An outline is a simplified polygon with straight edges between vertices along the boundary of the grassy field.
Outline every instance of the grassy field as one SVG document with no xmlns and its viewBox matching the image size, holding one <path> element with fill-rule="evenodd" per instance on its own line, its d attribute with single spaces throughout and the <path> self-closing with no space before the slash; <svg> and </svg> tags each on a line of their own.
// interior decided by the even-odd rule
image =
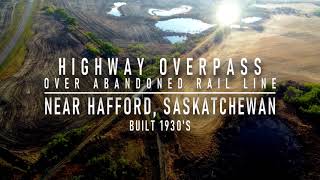
<svg viewBox="0 0 320 180">
<path fill-rule="evenodd" d="M 1 36 L 0 43 L 0 49 L 1 51 L 10 40 L 12 36 L 13 36 L 17 29 L 21 18 L 23 14 L 25 6 L 25 0 L 20 0 L 17 4 L 15 8 L 14 7 L 13 18 L 9 26 L 5 31 L 3 35 Z"/>
<path fill-rule="evenodd" d="M 27 53 L 27 43 L 28 39 L 32 36 L 33 32 L 32 31 L 32 15 L 28 20 L 27 24 L 23 33 L 15 47 L 2 65 L 0 65 L 0 80 L 3 79 L 10 77 L 10 76 L 18 71 L 23 64 L 24 62 L 25 57 Z M 21 1 L 18 6 L 23 6 L 23 8 L 21 7 L 17 8 L 18 11 L 17 18 L 14 18 L 14 22 L 11 28 L 13 28 L 11 32 L 10 30 L 4 37 L 6 37 L 3 44 L 0 44 L 0 51 L 7 42 L 8 42 L 15 32 L 14 30 L 16 29 L 19 23 L 20 18 L 24 8 L 25 2 Z M 38 8 L 37 3 L 34 3 L 33 8 L 33 14 L 37 8 Z"/>
</svg>

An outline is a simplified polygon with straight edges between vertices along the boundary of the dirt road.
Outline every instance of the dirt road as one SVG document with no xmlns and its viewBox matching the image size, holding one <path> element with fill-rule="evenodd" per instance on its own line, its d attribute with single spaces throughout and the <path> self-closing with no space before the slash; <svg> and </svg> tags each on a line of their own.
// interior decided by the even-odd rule
<svg viewBox="0 0 320 180">
<path fill-rule="evenodd" d="M 32 0 L 28 0 L 26 3 L 23 15 L 21 20 L 18 26 L 18 28 L 11 40 L 2 51 L 1 53 L 0 51 L 0 64 L 3 64 L 6 59 L 14 48 L 22 35 L 25 29 L 27 23 L 32 13 L 33 2 L 35 2 Z"/>
</svg>

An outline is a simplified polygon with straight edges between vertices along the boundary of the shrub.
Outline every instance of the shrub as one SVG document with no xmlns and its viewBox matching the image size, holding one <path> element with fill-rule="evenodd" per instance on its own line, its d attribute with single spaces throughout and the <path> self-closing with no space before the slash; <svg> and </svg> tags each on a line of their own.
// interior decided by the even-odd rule
<svg viewBox="0 0 320 180">
<path fill-rule="evenodd" d="M 66 20 L 67 24 L 70 25 L 75 26 L 76 24 L 76 19 L 73 17 L 68 17 Z"/>
<path fill-rule="evenodd" d="M 119 78 L 123 81 L 125 80 L 126 76 L 124 74 L 124 70 L 123 69 L 119 69 L 117 74 Z"/>
<path fill-rule="evenodd" d="M 119 179 L 137 179 L 139 175 L 141 175 L 142 170 L 142 166 L 137 162 L 135 161 L 131 163 L 126 159 L 122 157 L 114 159 L 109 155 L 108 154 L 104 154 L 98 156 L 91 159 L 87 162 L 88 170 L 86 176 L 90 177 L 94 177 L 96 179 L 102 178 Z"/>
<path fill-rule="evenodd" d="M 103 53 L 103 55 L 107 56 L 111 55 L 112 56 L 118 55 L 120 51 L 121 50 L 117 47 L 113 45 L 109 42 L 102 41 L 100 47 L 100 49 Z"/>
<path fill-rule="evenodd" d="M 181 53 L 179 54 L 185 53 L 188 49 L 188 47 L 186 43 L 178 43 L 174 44 L 174 49 L 172 53 Z"/>
<path fill-rule="evenodd" d="M 316 88 L 312 88 L 310 91 L 306 92 L 304 92 L 304 94 L 300 97 L 298 99 L 298 103 L 302 106 L 310 106 L 316 104 L 320 103 L 319 102 L 320 89 Z"/>
<path fill-rule="evenodd" d="M 87 38 L 96 43 L 99 45 L 100 45 L 101 41 L 100 39 L 99 41 L 99 39 L 96 35 L 91 32 L 86 32 L 85 35 Z"/>
<path fill-rule="evenodd" d="M 69 25 L 71 26 L 75 26 L 76 24 L 76 20 L 75 18 L 70 16 L 64 9 L 60 8 L 56 8 L 53 6 L 49 6 L 45 8 L 47 14 L 52 15 L 59 19 L 61 21 L 67 22 L 65 23 Z"/>
<path fill-rule="evenodd" d="M 286 91 L 284 95 L 284 100 L 288 103 L 292 104 L 297 107 L 298 110 L 304 114 L 313 116 L 318 115 L 320 114 L 320 91 L 319 84 L 306 84 L 306 85 L 302 87 L 299 89 L 295 87 L 289 86 Z"/>
<path fill-rule="evenodd" d="M 102 54 L 101 53 L 99 49 L 93 44 L 91 43 L 87 43 L 85 46 L 87 50 L 90 54 L 94 56 L 98 56 Z"/>
<path fill-rule="evenodd" d="M 85 134 L 87 129 L 87 127 L 82 127 L 84 128 L 80 128 L 74 129 L 65 133 L 60 133 L 54 136 L 51 140 L 42 151 L 42 158 L 49 162 L 55 162 L 60 159 L 64 156 L 78 143 L 79 143 Z"/>
<path fill-rule="evenodd" d="M 298 98 L 301 97 L 301 96 L 303 93 L 304 92 L 294 87 L 290 86 L 286 89 L 288 90 L 286 91 L 284 96 L 284 100 L 289 103 L 296 104 L 298 102 Z"/>
<path fill-rule="evenodd" d="M 111 56 L 115 56 L 119 54 L 121 50 L 119 47 L 115 46 L 111 43 L 98 38 L 95 34 L 91 32 L 87 32 L 85 35 L 87 38 L 91 40 L 91 42 L 95 43 L 97 45 L 96 50 L 98 50 L 102 56 L 108 57 Z"/>
<path fill-rule="evenodd" d="M 136 58 L 143 58 L 147 59 L 148 58 L 146 54 L 147 54 L 146 51 L 146 49 L 144 45 L 140 43 L 136 43 L 138 44 L 133 44 L 128 47 L 128 51 L 130 56 Z"/>
<path fill-rule="evenodd" d="M 45 9 L 46 13 L 50 15 L 54 14 L 55 10 L 56 9 L 52 6 L 48 6 L 50 7 L 45 7 Z"/>
<path fill-rule="evenodd" d="M 306 88 L 309 90 L 313 89 L 314 88 L 319 88 L 320 90 L 320 84 L 310 83 L 305 83 L 304 86 Z"/>
<path fill-rule="evenodd" d="M 308 109 L 304 109 L 302 106 L 300 110 L 304 113 L 318 116 L 320 115 L 320 105 L 311 105 Z"/>
<path fill-rule="evenodd" d="M 265 89 L 263 90 L 266 92 L 275 92 L 276 90 L 275 88 L 274 90 L 272 84 L 267 84 Z"/>
<path fill-rule="evenodd" d="M 148 78 L 153 78 L 157 76 L 159 71 L 159 67 L 156 65 L 151 65 L 147 66 L 143 71 L 143 74 L 140 76 L 138 77 L 141 78 L 142 80 L 146 80 Z"/>
</svg>

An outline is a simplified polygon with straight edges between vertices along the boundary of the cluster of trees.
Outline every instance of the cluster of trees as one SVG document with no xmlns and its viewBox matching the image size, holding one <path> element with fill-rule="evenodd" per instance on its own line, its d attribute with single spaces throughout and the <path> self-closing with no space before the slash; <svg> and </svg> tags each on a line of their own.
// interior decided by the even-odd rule
<svg viewBox="0 0 320 180">
<path fill-rule="evenodd" d="M 138 58 L 143 58 L 147 59 L 149 58 L 147 54 L 148 54 L 146 49 L 144 45 L 145 44 L 137 43 L 136 44 L 132 44 L 128 46 L 128 53 L 129 57 L 135 58 L 140 57 Z"/>
<path fill-rule="evenodd" d="M 112 156 L 108 153 L 101 154 L 100 150 L 91 149 L 91 155 L 87 156 L 87 155 L 76 157 L 75 161 L 79 161 L 84 163 L 85 167 L 84 171 L 80 172 L 78 175 L 73 177 L 73 179 L 133 179 L 137 179 L 143 174 L 144 170 L 142 165 L 136 161 L 130 161 L 122 156 Z M 33 169 L 35 172 L 45 170 L 43 167 L 48 167 L 56 163 L 70 152 L 75 146 L 81 142 L 87 131 L 89 127 L 85 126 L 85 127 L 74 129 L 73 130 L 55 135 L 42 151 L 41 158 L 36 165 L 35 169 Z"/>
<path fill-rule="evenodd" d="M 159 71 L 159 62 L 161 58 L 165 58 L 169 60 L 173 58 L 178 58 L 182 55 L 181 54 L 187 51 L 187 44 L 183 43 L 178 43 L 174 45 L 174 47 L 171 52 L 167 55 L 148 55 L 150 54 L 147 49 L 144 45 L 140 43 L 136 43 L 129 46 L 127 50 L 129 57 L 135 58 L 139 57 L 140 58 L 144 58 L 145 60 L 144 64 L 146 65 L 146 66 L 143 71 L 143 75 L 136 75 L 143 80 L 147 79 L 148 78 L 153 78 L 157 76 Z"/>
<path fill-rule="evenodd" d="M 77 179 L 131 179 L 137 179 L 142 174 L 143 170 L 143 169 L 142 165 L 135 161 L 134 162 L 130 162 L 126 159 L 122 157 L 112 157 L 108 154 L 103 154 L 96 156 L 88 160 L 87 165 L 86 163 L 87 168 L 84 174 L 80 175 Z"/>
<path fill-rule="evenodd" d="M 64 133 L 60 133 L 54 136 L 51 140 L 45 147 L 42 151 L 41 154 L 41 158 L 40 163 L 51 164 L 56 162 L 62 158 L 74 148 L 74 146 L 80 143 L 84 136 L 87 131 L 88 127 L 85 126 L 85 127 L 74 129 L 70 131 Z"/>
<path fill-rule="evenodd" d="M 99 56 L 106 57 L 115 56 L 119 54 L 121 49 L 120 48 L 115 46 L 111 43 L 104 40 L 100 39 L 94 34 L 92 32 L 88 32 L 84 34 L 90 41 L 85 45 L 86 49 L 91 55 L 95 56 Z M 65 22 L 69 27 L 67 28 L 72 29 L 77 25 L 76 20 L 76 19 L 68 14 L 65 10 L 61 8 L 57 8 L 54 6 L 48 6 L 44 8 L 47 14 L 51 15 L 55 17 L 60 21 Z"/>
<path fill-rule="evenodd" d="M 320 84 L 306 84 L 303 86 L 299 87 L 289 86 L 286 91 L 284 95 L 284 100 L 288 103 L 293 104 L 298 109 L 300 113 L 313 117 L 316 117 L 320 115 Z"/>
<path fill-rule="evenodd" d="M 115 56 L 119 54 L 121 50 L 120 48 L 116 46 L 111 43 L 104 40 L 100 39 L 94 34 L 92 32 L 88 32 L 84 35 L 92 42 L 90 42 L 86 44 L 86 48 L 89 53 L 94 56 L 99 56 L 106 57 Z"/>
<path fill-rule="evenodd" d="M 57 8 L 53 6 L 47 6 L 49 7 L 45 7 L 46 13 L 50 15 L 52 15 L 57 18 L 61 21 L 62 21 L 69 25 L 70 26 L 75 26 L 76 24 L 76 20 L 75 18 L 70 16 L 65 10 L 61 8 Z"/>
</svg>

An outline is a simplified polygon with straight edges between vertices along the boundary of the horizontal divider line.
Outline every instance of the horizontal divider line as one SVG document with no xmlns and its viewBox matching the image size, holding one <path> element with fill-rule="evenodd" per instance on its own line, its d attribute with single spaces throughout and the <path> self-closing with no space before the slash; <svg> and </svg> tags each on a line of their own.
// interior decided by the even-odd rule
<svg viewBox="0 0 320 180">
<path fill-rule="evenodd" d="M 182 94 L 189 95 L 252 95 L 274 95 L 277 93 L 275 92 L 44 92 L 45 95 L 178 95 Z"/>
</svg>

